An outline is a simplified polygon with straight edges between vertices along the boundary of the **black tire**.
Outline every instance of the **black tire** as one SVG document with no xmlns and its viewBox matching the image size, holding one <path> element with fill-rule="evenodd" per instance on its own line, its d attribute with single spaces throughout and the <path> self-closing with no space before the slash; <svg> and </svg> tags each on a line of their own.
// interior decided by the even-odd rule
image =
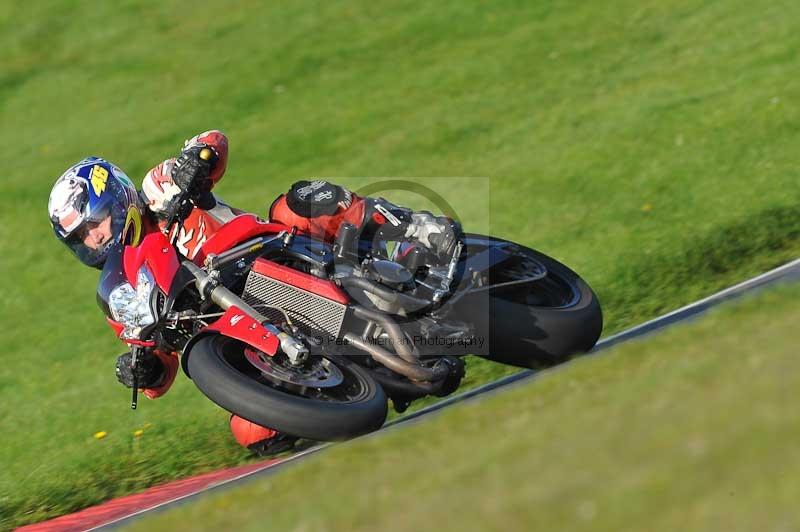
<svg viewBox="0 0 800 532">
<path fill-rule="evenodd" d="M 489 340 L 482 354 L 486 358 L 500 363 L 529 368 L 552 366 L 569 359 L 572 354 L 589 351 L 600 337 L 603 324 L 601 308 L 598 299 L 590 287 L 575 272 L 556 260 L 535 250 L 515 244 L 519 252 L 544 266 L 547 270 L 547 277 L 529 285 L 527 290 L 517 286 L 502 290 L 491 290 L 469 303 L 475 328 Z M 481 239 L 501 243 L 508 242 L 493 238 L 474 235 Z"/>
<path fill-rule="evenodd" d="M 387 399 L 382 389 L 363 368 L 343 357 L 330 358 L 347 377 L 349 387 L 356 390 L 357 396 L 351 399 L 341 400 L 329 399 L 325 400 L 305 397 L 275 388 L 254 378 L 252 367 L 235 352 L 241 353 L 244 347 L 243 343 L 221 335 L 211 335 L 199 339 L 191 348 L 188 358 L 188 369 L 192 379 L 200 390 L 217 405 L 252 422 L 295 436 L 321 441 L 343 440 L 374 431 L 381 427 L 387 415 Z"/>
</svg>

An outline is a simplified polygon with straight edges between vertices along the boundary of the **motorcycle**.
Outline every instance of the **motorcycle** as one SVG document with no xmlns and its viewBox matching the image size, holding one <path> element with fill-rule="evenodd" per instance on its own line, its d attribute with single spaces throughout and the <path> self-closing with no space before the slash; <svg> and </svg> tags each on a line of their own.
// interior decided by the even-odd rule
<svg viewBox="0 0 800 532">
<path fill-rule="evenodd" d="M 234 218 L 206 241 L 191 261 L 183 256 L 163 232 L 149 234 L 137 245 L 120 248 L 107 259 L 98 286 L 98 301 L 119 338 L 130 346 L 134 362 L 146 348 L 180 353 L 182 370 L 207 397 L 224 409 L 253 422 L 293 436 L 322 441 L 345 439 L 380 429 L 387 415 L 387 397 L 400 413 L 414 400 L 428 395 L 445 396 L 455 392 L 465 374 L 463 357 L 471 353 L 499 363 L 523 367 L 551 366 L 594 346 L 602 331 L 602 313 L 595 293 L 576 273 L 554 259 L 522 245 L 489 236 L 464 234 L 449 260 L 436 259 L 425 247 L 411 243 L 374 242 L 360 238 L 356 227 L 343 223 L 332 243 L 319 240 L 281 224 L 264 221 L 251 213 Z M 136 407 L 137 384 L 133 386 L 132 408 Z M 181 223 L 177 218 L 171 225 L 177 235 Z"/>
</svg>

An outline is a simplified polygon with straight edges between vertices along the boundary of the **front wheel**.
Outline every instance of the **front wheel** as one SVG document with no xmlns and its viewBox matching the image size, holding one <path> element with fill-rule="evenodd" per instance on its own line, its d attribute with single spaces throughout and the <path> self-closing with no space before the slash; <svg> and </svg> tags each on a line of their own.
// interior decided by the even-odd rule
<svg viewBox="0 0 800 532">
<path fill-rule="evenodd" d="M 248 360 L 248 347 L 241 342 L 221 335 L 213 335 L 200 338 L 188 354 L 188 371 L 196 386 L 217 405 L 252 422 L 295 436 L 321 441 L 343 440 L 376 430 L 382 426 L 387 414 L 387 399 L 382 389 L 361 367 L 344 357 L 327 355 L 314 355 L 309 363 L 316 364 L 311 370 L 318 386 L 310 385 L 283 386 Z M 324 368 L 336 377 L 338 384 L 329 386 L 320 381 L 326 374 Z M 303 381 L 302 368 L 297 368 L 297 382 L 310 382 L 310 376 Z M 262 354 L 262 359 L 269 363 L 273 361 Z"/>
</svg>

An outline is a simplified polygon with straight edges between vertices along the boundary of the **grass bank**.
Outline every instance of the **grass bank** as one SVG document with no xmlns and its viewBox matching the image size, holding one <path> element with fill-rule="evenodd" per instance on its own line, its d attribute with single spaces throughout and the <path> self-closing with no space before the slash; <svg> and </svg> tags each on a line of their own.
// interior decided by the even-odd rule
<svg viewBox="0 0 800 532">
<path fill-rule="evenodd" d="M 800 526 L 796 505 L 800 482 L 793 473 L 800 464 L 800 415 L 795 407 L 800 376 L 795 329 L 800 313 L 800 286 L 794 284 L 715 311 L 701 319 L 537 377 L 534 381 L 478 402 L 459 405 L 416 424 L 338 446 L 272 476 L 135 523 L 131 530 L 171 530 L 188 522 L 200 531 L 227 526 L 239 530 L 411 530 L 435 527 L 442 530 L 666 530 L 791 530 Z"/>
<path fill-rule="evenodd" d="M 485 176 L 490 186 L 484 195 L 466 187 L 450 187 L 446 195 L 471 231 L 492 233 L 538 248 L 572 266 L 597 288 L 610 333 L 800 255 L 796 145 L 800 139 L 800 87 L 794 62 L 800 45 L 800 4 L 784 0 L 760 6 L 751 2 L 698 0 L 582 2 L 576 0 L 418 3 L 406 1 L 344 5 L 310 1 L 262 6 L 245 1 L 192 3 L 123 1 L 105 5 L 57 0 L 0 5 L 0 122 L 7 126 L 6 163 L 0 185 L 0 261 L 4 364 L 0 368 L 0 464 L 0 524 L 6 526 L 39 520 L 188 474 L 248 460 L 227 434 L 226 417 L 183 378 L 167 396 L 132 413 L 127 409 L 128 393 L 115 382 L 112 364 L 121 349 L 93 301 L 97 272 L 83 269 L 54 240 L 45 217 L 46 197 L 55 178 L 70 164 L 91 153 L 120 164 L 136 181 L 155 163 L 175 153 L 184 138 L 211 127 L 222 128 L 231 138 L 231 164 L 217 192 L 232 204 L 259 213 L 295 179 L 324 175 L 358 189 L 378 177 Z M 473 361 L 470 370 L 472 384 L 497 376 L 506 369 Z"/>
</svg>

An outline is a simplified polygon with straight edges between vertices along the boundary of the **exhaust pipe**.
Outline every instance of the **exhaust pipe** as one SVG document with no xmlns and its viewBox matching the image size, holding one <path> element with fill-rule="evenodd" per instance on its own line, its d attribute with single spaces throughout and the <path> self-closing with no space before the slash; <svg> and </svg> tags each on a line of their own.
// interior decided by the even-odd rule
<svg viewBox="0 0 800 532">
<path fill-rule="evenodd" d="M 404 376 L 413 381 L 421 381 L 430 382 L 442 380 L 449 374 L 449 366 L 445 363 L 439 361 L 431 368 L 426 368 L 418 363 L 414 364 L 410 363 L 391 353 L 385 349 L 369 342 L 353 333 L 346 333 L 344 339 L 349 343 L 371 355 L 374 360 L 395 372 Z"/>
</svg>

